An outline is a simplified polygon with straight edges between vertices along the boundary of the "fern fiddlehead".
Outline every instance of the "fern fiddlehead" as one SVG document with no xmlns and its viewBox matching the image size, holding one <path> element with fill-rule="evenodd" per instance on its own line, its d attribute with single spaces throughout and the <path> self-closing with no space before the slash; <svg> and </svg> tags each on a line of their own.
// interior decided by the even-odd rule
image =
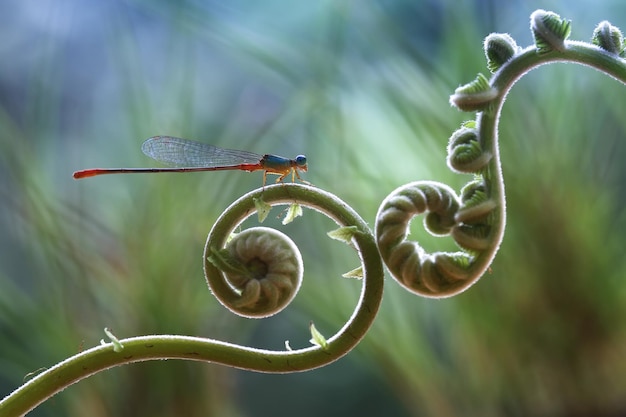
<svg viewBox="0 0 626 417">
<path fill-rule="evenodd" d="M 341 227 L 355 228 L 347 241 L 354 239 L 362 260 L 365 275 L 374 277 L 364 283 L 364 291 L 369 288 L 368 282 L 374 281 L 373 287 L 380 285 L 380 296 L 382 292 L 382 282 L 375 283 L 377 279 L 382 279 L 382 266 L 375 250 L 367 246 L 375 242 L 365 222 L 344 203 L 336 197 L 313 187 L 294 184 L 281 184 L 266 187 L 243 196 L 228 207 L 216 222 L 208 236 L 205 248 L 205 274 L 209 287 L 221 303 L 235 313 L 247 317 L 266 317 L 279 311 L 287 305 L 299 288 L 302 277 L 302 260 L 294 244 L 279 232 L 264 228 L 253 228 L 236 235 L 229 241 L 232 232 L 246 219 L 255 214 L 260 200 L 269 205 L 290 205 L 295 203 L 327 215 Z M 261 279 L 252 278 L 250 268 L 252 262 L 263 271 Z M 368 309 L 373 312 L 377 310 L 380 299 L 376 303 L 373 298 L 368 301 Z"/>
<path fill-rule="evenodd" d="M 279 230 L 263 227 L 254 227 L 237 234 L 227 242 L 226 248 L 218 251 L 208 243 L 205 249 L 205 260 L 221 270 L 223 274 L 210 273 L 205 264 L 205 276 L 214 296 L 227 308 L 234 313 L 247 318 L 263 318 L 276 314 L 286 307 L 296 295 L 301 285 L 304 267 L 301 254 L 293 241 Z M 212 243 L 211 234 L 208 241 Z"/>
<path fill-rule="evenodd" d="M 380 205 L 376 225 L 376 238 L 382 258 L 394 278 L 402 285 L 417 294 L 428 297 L 448 297 L 465 290 L 479 279 L 492 262 L 502 240 L 505 223 L 505 203 L 504 184 L 499 156 L 497 129 L 501 110 L 508 92 L 514 83 L 532 68 L 552 62 L 571 62 L 594 67 L 626 84 L 626 64 L 621 57 L 624 52 L 623 36 L 619 30 L 606 21 L 599 24 L 593 35 L 592 44 L 567 40 L 572 24 L 554 13 L 538 10 L 531 15 L 531 28 L 536 44 L 522 50 L 508 34 L 491 34 L 485 39 L 484 46 L 488 69 L 494 74 L 490 79 L 479 73 L 474 81 L 458 88 L 450 99 L 451 104 L 463 111 L 477 112 L 476 119 L 466 123 L 450 137 L 448 149 L 448 166 L 457 173 L 472 174 L 473 178 L 458 194 L 443 184 L 421 181 L 405 185 L 392 192 Z M 425 228 L 435 236 L 450 235 L 463 251 L 454 253 L 442 252 L 428 254 L 418 243 L 407 240 L 409 223 L 414 216 L 426 213 Z"/>
<path fill-rule="evenodd" d="M 364 337 L 374 320 L 382 299 L 383 281 L 383 268 L 373 236 L 366 222 L 348 205 L 332 194 L 310 186 L 294 184 L 277 184 L 253 191 L 239 198 L 221 215 L 209 234 L 205 248 L 205 274 L 211 290 L 225 306 L 240 315 L 260 318 L 276 313 L 294 297 L 300 283 L 302 262 L 297 251 L 281 233 L 263 228 L 248 229 L 229 241 L 232 232 L 247 218 L 255 214 L 261 206 L 289 205 L 298 204 L 328 216 L 340 226 L 342 240 L 350 243 L 356 250 L 362 265 L 360 271 L 362 290 L 357 306 L 349 321 L 333 336 L 325 338 L 311 324 L 310 329 L 314 345 L 298 349 L 288 349 L 275 351 L 237 345 L 207 338 L 173 335 L 144 336 L 119 339 L 109 333 L 112 341 L 82 352 L 46 370 L 29 381 L 0 402 L 0 415 L 21 415 L 69 385 L 105 369 L 124 364 L 155 359 L 183 359 L 216 363 L 257 372 L 286 373 L 303 371 L 323 366 L 340 358 L 351 350 Z M 230 276 L 230 281 L 224 279 L 223 272 Z"/>
</svg>

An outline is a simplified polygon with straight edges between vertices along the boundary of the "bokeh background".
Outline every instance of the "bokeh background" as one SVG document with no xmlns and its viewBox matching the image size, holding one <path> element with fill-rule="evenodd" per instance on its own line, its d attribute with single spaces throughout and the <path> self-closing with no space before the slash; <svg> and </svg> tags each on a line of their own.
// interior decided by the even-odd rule
<svg viewBox="0 0 626 417">
<path fill-rule="evenodd" d="M 396 187 L 413 180 L 440 180 L 458 189 L 471 178 L 449 172 L 445 160 L 448 137 L 463 121 L 473 118 L 450 107 L 447 99 L 454 89 L 486 71 L 481 42 L 489 32 L 509 32 L 521 46 L 530 45 L 529 14 L 541 7 L 573 20 L 572 39 L 588 40 L 596 24 L 605 19 L 626 29 L 626 3 L 619 0 L 585 1 L 332 0 L 305 2 L 274 1 L 11 0 L 0 3 L 0 397 L 10 393 L 31 373 L 99 343 L 107 326 L 119 337 L 159 333 L 198 335 L 273 349 L 308 346 L 310 319 L 325 334 L 333 334 L 350 316 L 360 289 L 358 281 L 339 278 L 358 263 L 354 253 L 324 235 L 331 226 L 312 212 L 283 229 L 301 246 L 306 270 L 303 288 L 291 306 L 270 320 L 245 320 L 227 313 L 207 291 L 202 272 L 202 252 L 206 234 L 221 211 L 238 196 L 260 185 L 262 175 L 236 172 L 193 174 L 110 176 L 74 181 L 72 171 L 90 167 L 155 166 L 139 149 L 144 138 L 167 134 L 260 153 L 307 154 L 310 166 L 306 179 L 346 200 L 372 225 L 381 200 Z M 183 361 L 150 362 L 113 369 L 78 383 L 37 408 L 32 416 L 445 416 L 614 416 L 626 414 L 625 274 L 626 121 L 626 87 L 588 68 L 559 64 L 535 69 L 515 86 L 505 106 L 500 126 L 508 218 L 505 240 L 489 274 L 467 292 L 448 300 L 427 300 L 410 295 L 388 278 L 381 312 L 366 339 L 344 359 L 322 369 L 295 375 L 266 375 Z M 416 223 L 413 236 L 431 250 L 454 249 L 449 239 L 434 241 Z"/>
</svg>

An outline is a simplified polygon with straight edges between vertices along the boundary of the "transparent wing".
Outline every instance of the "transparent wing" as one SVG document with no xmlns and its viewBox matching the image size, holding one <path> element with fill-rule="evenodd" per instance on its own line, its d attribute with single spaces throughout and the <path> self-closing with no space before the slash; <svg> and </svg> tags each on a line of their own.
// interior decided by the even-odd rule
<svg viewBox="0 0 626 417">
<path fill-rule="evenodd" d="M 166 164 L 181 167 L 208 167 L 235 166 L 243 164 L 257 164 L 263 159 L 261 155 L 245 151 L 221 148 L 208 144 L 190 140 L 175 137 L 163 136 L 156 136 L 148 139 L 142 144 L 142 152 L 146 155 L 153 159 Z"/>
</svg>

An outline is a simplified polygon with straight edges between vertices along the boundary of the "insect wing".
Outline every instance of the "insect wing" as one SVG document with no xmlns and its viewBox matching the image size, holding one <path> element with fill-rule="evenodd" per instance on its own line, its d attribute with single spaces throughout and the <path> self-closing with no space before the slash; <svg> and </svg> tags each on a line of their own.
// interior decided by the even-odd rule
<svg viewBox="0 0 626 417">
<path fill-rule="evenodd" d="M 142 146 L 142 152 L 151 158 L 169 165 L 181 167 L 216 167 L 235 166 L 243 164 L 257 164 L 262 158 L 262 156 L 254 153 L 245 151 L 221 148 L 205 143 L 174 137 L 163 136 L 155 136 L 145 141 Z"/>
</svg>

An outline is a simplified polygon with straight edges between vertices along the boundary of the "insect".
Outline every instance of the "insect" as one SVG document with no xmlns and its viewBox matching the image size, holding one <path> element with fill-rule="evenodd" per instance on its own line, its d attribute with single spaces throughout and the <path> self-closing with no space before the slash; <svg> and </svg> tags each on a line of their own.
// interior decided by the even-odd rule
<svg viewBox="0 0 626 417">
<path fill-rule="evenodd" d="M 226 170 L 239 170 L 251 172 L 259 170 L 263 170 L 263 186 L 265 186 L 268 174 L 278 175 L 276 182 L 282 182 L 290 173 L 293 181 L 297 178 L 302 181 L 298 171 L 307 172 L 307 161 L 305 155 L 299 155 L 292 159 L 270 154 L 262 155 L 246 151 L 222 148 L 208 144 L 180 138 L 167 136 L 156 136 L 148 139 L 143 143 L 141 148 L 143 153 L 157 161 L 176 166 L 171 168 L 99 168 L 89 169 L 73 172 L 73 178 L 78 179 L 107 174 L 181 172 L 215 171 Z"/>
</svg>

